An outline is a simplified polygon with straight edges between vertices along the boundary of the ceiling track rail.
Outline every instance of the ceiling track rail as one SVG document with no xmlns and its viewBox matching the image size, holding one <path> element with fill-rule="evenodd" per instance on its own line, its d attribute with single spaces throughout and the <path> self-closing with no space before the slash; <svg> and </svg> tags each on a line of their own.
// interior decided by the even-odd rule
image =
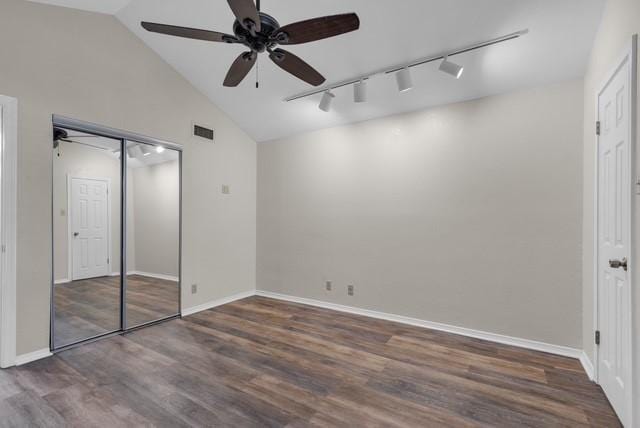
<svg viewBox="0 0 640 428">
<path fill-rule="evenodd" d="M 461 48 L 447 53 L 429 57 L 422 58 L 402 65 L 396 65 L 370 73 L 324 86 L 320 88 L 301 93 L 284 99 L 285 103 L 305 98 L 358 83 L 372 78 L 377 76 L 391 74 L 406 69 L 428 64 L 436 61 L 443 60 L 448 57 L 451 57 L 510 41 L 521 37 L 529 33 L 529 29 L 525 29 L 516 32 Z"/>
</svg>

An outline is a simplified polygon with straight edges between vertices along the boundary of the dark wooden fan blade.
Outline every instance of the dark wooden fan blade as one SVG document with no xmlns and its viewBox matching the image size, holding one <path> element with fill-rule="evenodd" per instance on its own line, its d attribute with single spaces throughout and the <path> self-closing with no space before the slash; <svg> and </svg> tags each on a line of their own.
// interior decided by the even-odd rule
<svg viewBox="0 0 640 428">
<path fill-rule="evenodd" d="M 246 24 L 247 20 L 250 20 L 254 25 L 255 31 L 258 32 L 261 30 L 261 22 L 257 8 L 253 0 L 227 0 L 230 7 L 232 11 L 238 20 L 245 28 L 250 29 Z"/>
<path fill-rule="evenodd" d="M 168 25 L 148 22 L 141 22 L 142 27 L 151 32 L 186 38 L 217 42 L 227 42 L 231 43 L 236 38 L 230 35 L 213 31 L 191 28 Z"/>
<path fill-rule="evenodd" d="M 275 37 L 278 42 L 283 45 L 290 45 L 306 43 L 332 37 L 360 29 L 360 22 L 359 17 L 354 13 L 317 18 L 290 24 L 283 27 L 277 32 Z"/>
<path fill-rule="evenodd" d="M 228 72 L 224 82 L 224 87 L 234 87 L 238 86 L 251 70 L 255 64 L 257 57 L 257 52 L 244 52 L 234 62 Z"/>
<path fill-rule="evenodd" d="M 270 53 L 270 57 L 274 63 L 284 70 L 304 81 L 314 86 L 318 86 L 325 82 L 326 79 L 317 71 L 304 61 L 295 55 L 287 51 L 281 49 L 277 49 Z"/>
</svg>

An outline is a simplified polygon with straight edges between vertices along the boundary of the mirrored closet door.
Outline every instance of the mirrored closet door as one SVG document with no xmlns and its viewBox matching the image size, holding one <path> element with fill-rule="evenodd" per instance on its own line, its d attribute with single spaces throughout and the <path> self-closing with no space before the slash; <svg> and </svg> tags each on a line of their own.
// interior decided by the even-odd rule
<svg viewBox="0 0 640 428">
<path fill-rule="evenodd" d="M 64 118 L 54 119 L 52 228 L 53 232 L 53 263 L 51 325 L 51 349 L 55 351 L 175 317 L 180 315 L 181 183 L 181 151 L 174 145 L 138 135 Z"/>
<path fill-rule="evenodd" d="M 180 152 L 160 146 L 153 146 L 127 140 L 127 247 L 126 327 L 132 328 L 168 317 L 179 313 L 180 290 L 179 286 L 180 242 Z"/>
<path fill-rule="evenodd" d="M 52 298 L 53 308 L 53 348 L 58 348 L 120 330 L 121 326 L 121 305 L 122 293 L 120 269 L 121 261 L 121 140 L 114 139 L 57 127 L 54 131 L 53 160 L 53 250 L 54 254 L 53 273 L 54 277 Z"/>
</svg>

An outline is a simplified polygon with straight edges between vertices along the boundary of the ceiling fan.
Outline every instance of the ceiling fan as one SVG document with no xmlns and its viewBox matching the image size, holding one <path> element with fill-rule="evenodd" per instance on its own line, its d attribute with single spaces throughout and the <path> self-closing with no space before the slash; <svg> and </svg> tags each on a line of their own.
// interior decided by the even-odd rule
<svg viewBox="0 0 640 428">
<path fill-rule="evenodd" d="M 74 140 L 74 138 L 99 138 L 95 135 L 80 135 L 70 136 L 67 131 L 62 128 L 54 127 L 53 132 L 53 145 L 54 149 L 58 147 L 60 141 L 85 145 L 92 145 L 85 143 Z"/>
<path fill-rule="evenodd" d="M 224 81 L 225 87 L 237 87 L 255 65 L 259 53 L 268 52 L 270 58 L 276 65 L 298 78 L 314 86 L 318 86 L 325 82 L 325 78 L 311 66 L 292 53 L 277 47 L 277 45 L 293 45 L 306 43 L 333 37 L 360 29 L 360 21 L 356 13 L 327 16 L 298 22 L 281 27 L 277 20 L 269 15 L 260 11 L 260 0 L 255 5 L 253 0 L 227 0 L 230 7 L 236 17 L 233 27 L 233 35 L 206 30 L 146 22 L 141 23 L 142 27 L 151 32 L 193 39 L 234 44 L 241 44 L 251 49 L 239 56 L 232 65 Z"/>
</svg>

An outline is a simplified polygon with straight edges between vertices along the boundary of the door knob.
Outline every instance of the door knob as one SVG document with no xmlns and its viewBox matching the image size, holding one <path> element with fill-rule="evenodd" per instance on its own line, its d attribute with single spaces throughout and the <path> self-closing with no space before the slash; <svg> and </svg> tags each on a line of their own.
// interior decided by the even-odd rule
<svg viewBox="0 0 640 428">
<path fill-rule="evenodd" d="M 75 237 L 79 236 L 79 232 L 74 232 L 73 236 Z"/>
<path fill-rule="evenodd" d="M 628 262 L 626 257 L 621 260 L 610 260 L 609 263 L 610 267 L 615 269 L 622 268 L 626 271 L 628 270 Z"/>
</svg>

